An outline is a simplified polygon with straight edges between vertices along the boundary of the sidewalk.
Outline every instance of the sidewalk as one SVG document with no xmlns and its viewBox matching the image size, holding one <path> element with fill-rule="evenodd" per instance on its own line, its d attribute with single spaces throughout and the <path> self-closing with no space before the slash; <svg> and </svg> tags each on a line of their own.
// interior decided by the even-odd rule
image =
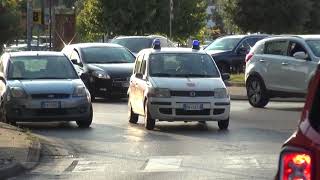
<svg viewBox="0 0 320 180">
<path fill-rule="evenodd" d="M 31 169 L 36 166 L 39 160 L 41 147 L 39 140 L 28 132 L 24 132 L 20 129 L 0 122 L 0 179 L 4 179 L 10 177 L 15 176 L 24 171 Z"/>
</svg>

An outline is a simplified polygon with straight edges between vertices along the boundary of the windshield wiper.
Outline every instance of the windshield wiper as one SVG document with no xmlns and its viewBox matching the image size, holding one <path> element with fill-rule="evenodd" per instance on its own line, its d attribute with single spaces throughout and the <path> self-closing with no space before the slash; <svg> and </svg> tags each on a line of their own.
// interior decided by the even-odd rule
<svg viewBox="0 0 320 180">
<path fill-rule="evenodd" d="M 96 64 L 110 64 L 123 63 L 128 63 L 130 62 L 120 61 L 107 61 L 105 62 L 91 62 L 89 63 Z"/>
<path fill-rule="evenodd" d="M 214 77 L 211 75 L 197 74 L 177 74 L 174 76 L 180 77 L 184 77 L 188 78 L 193 77 Z"/>
<path fill-rule="evenodd" d="M 13 77 L 11 78 L 7 79 L 9 80 L 30 80 L 30 78 L 18 77 Z"/>
<path fill-rule="evenodd" d="M 154 73 L 150 76 L 159 77 L 172 77 L 173 75 L 172 74 L 164 73 Z"/>
<path fill-rule="evenodd" d="M 55 77 L 40 77 L 36 78 L 33 79 L 69 79 L 69 78 Z"/>
</svg>

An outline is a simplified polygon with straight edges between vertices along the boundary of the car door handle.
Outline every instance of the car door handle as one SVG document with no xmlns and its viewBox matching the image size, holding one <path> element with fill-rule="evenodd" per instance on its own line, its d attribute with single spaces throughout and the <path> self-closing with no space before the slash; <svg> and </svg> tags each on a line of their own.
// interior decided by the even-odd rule
<svg viewBox="0 0 320 180">
<path fill-rule="evenodd" d="M 282 65 L 287 66 L 285 65 L 289 65 L 290 64 L 286 62 L 282 62 Z"/>
<path fill-rule="evenodd" d="M 260 62 L 264 63 L 266 61 L 262 59 L 258 61 L 260 61 Z"/>
</svg>

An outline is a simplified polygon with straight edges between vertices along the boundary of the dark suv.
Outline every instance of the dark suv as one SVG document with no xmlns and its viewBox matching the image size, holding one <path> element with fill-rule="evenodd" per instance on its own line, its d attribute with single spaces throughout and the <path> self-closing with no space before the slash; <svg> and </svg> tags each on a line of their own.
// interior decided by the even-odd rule
<svg viewBox="0 0 320 180">
<path fill-rule="evenodd" d="M 110 43 L 113 43 L 121 45 L 127 48 L 133 53 L 136 55 L 137 53 L 143 49 L 152 48 L 152 44 L 155 39 L 159 39 L 161 42 L 162 47 L 173 47 L 175 46 L 173 42 L 171 42 L 168 38 L 161 36 L 155 35 L 151 35 L 149 36 L 120 36 L 115 38 L 110 41 Z"/>
<path fill-rule="evenodd" d="M 212 56 L 219 68 L 222 73 L 230 73 L 230 71 L 235 72 L 243 72 L 244 67 L 245 63 L 245 59 L 246 55 L 255 44 L 258 41 L 267 37 L 269 36 L 267 35 L 233 35 L 229 36 L 225 36 L 217 39 L 208 46 L 205 49 L 206 52 Z"/>
</svg>

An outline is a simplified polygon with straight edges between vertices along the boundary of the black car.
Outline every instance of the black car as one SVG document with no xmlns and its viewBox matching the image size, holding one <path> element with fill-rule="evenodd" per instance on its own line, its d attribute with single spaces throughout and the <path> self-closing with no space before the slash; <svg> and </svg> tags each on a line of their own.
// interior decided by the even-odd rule
<svg viewBox="0 0 320 180">
<path fill-rule="evenodd" d="M 135 60 L 135 56 L 126 48 L 122 46 L 116 44 L 102 43 L 84 43 L 78 44 L 67 45 L 62 51 L 74 64 L 79 75 L 86 85 L 90 92 L 93 101 L 95 97 L 99 97 L 120 98 L 126 96 L 129 85 L 129 80 L 133 70 Z"/>
<path fill-rule="evenodd" d="M 113 43 L 121 45 L 127 48 L 136 55 L 137 54 L 143 49 L 152 48 L 152 44 L 155 39 L 159 39 L 162 47 L 173 47 L 175 46 L 173 42 L 171 42 L 168 38 L 161 36 L 152 35 L 148 36 L 120 36 L 115 38 L 110 41 L 110 43 Z"/>
<path fill-rule="evenodd" d="M 221 72 L 223 73 L 238 72 L 242 72 L 245 64 L 245 57 L 246 55 L 255 44 L 255 43 L 264 38 L 268 37 L 268 35 L 230 35 L 232 36 L 228 36 L 222 37 L 217 39 L 208 46 L 204 50 L 213 57 Z"/>
</svg>

